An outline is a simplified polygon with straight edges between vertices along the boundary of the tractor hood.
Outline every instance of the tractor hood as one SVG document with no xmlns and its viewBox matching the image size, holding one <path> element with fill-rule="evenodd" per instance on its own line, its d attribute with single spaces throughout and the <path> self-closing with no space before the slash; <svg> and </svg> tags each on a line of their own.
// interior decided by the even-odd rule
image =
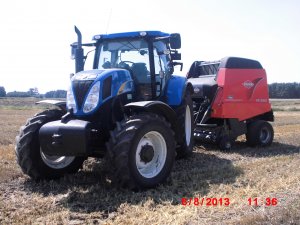
<svg viewBox="0 0 300 225">
<path fill-rule="evenodd" d="M 72 108 L 75 115 L 81 116 L 91 114 L 97 110 L 103 104 L 110 99 L 118 95 L 125 93 L 132 92 L 133 90 L 133 82 L 130 74 L 128 70 L 122 69 L 110 69 L 98 70 L 94 70 L 82 71 L 74 75 L 71 80 L 71 86 L 68 92 L 67 97 L 67 101 L 68 109 Z"/>
<path fill-rule="evenodd" d="M 75 80 L 80 81 L 91 80 L 95 80 L 99 78 L 99 79 L 104 76 L 110 72 L 114 72 L 115 70 L 110 69 L 104 70 L 99 70 L 95 69 L 95 70 L 82 71 L 77 73 L 73 76 L 71 80 L 73 81 Z"/>
</svg>

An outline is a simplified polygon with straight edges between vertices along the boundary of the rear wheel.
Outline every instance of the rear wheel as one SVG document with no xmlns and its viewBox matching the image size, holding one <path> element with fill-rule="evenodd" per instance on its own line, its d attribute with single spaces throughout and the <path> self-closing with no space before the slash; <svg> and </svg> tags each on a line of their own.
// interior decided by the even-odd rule
<svg viewBox="0 0 300 225">
<path fill-rule="evenodd" d="M 62 156 L 50 156 L 44 153 L 41 148 L 39 142 L 39 130 L 41 126 L 48 122 L 53 121 L 60 119 L 63 114 L 63 112 L 59 110 L 46 110 L 27 121 L 25 126 L 21 127 L 19 135 L 16 138 L 16 146 L 15 150 L 17 158 L 17 161 L 23 172 L 29 176 L 34 179 L 51 179 L 58 178 L 62 176 L 67 173 L 73 173 L 77 172 L 82 165 L 84 160 L 84 157 Z"/>
<path fill-rule="evenodd" d="M 248 146 L 262 146 L 262 147 L 271 145 L 272 142 L 274 137 L 274 132 L 272 127 L 270 123 L 269 123 L 265 121 L 260 120 L 252 122 L 248 125 L 246 136 Z"/>
<path fill-rule="evenodd" d="M 194 129 L 193 108 L 193 104 L 191 96 L 192 95 L 188 92 L 187 92 L 181 106 L 177 109 L 177 115 L 179 122 L 180 128 L 181 138 L 178 142 L 179 146 L 177 149 L 177 158 L 183 158 L 187 157 L 192 154 L 194 143 L 194 138 L 193 133 Z"/>
<path fill-rule="evenodd" d="M 165 181 L 171 171 L 173 165 L 175 154 L 175 142 L 173 134 L 174 134 L 169 123 L 162 117 L 152 113 L 140 114 L 132 116 L 127 120 L 125 120 L 118 124 L 116 129 L 111 134 L 111 138 L 108 144 L 107 144 L 109 156 L 114 169 L 114 177 L 113 181 L 117 186 L 135 190 L 136 189 L 151 188 Z"/>
</svg>

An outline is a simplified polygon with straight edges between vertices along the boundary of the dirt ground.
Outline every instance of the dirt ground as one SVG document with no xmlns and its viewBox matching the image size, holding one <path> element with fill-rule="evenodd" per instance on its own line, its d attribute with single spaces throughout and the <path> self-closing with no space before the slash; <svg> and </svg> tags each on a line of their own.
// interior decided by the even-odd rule
<svg viewBox="0 0 300 225">
<path fill-rule="evenodd" d="M 300 121 L 299 100 L 289 102 L 271 101 L 276 108 L 275 114 L 276 120 L 273 124 L 275 132 L 274 144 L 267 148 L 251 148 L 246 145 L 244 136 L 240 137 L 231 151 L 227 152 L 222 152 L 213 145 L 197 143 L 192 156 L 188 159 L 176 161 L 172 174 L 167 183 L 155 189 L 137 193 L 126 190 L 118 190 L 112 187 L 110 181 L 107 177 L 108 169 L 104 160 L 88 159 L 85 163 L 83 169 L 74 175 L 69 175 L 59 180 L 35 182 L 22 173 L 15 160 L 14 147 L 15 138 L 21 125 L 41 109 L 31 105 L 35 99 L 30 100 L 16 99 L 12 100 L 0 99 L 0 224 L 172 224 L 300 224 Z"/>
</svg>

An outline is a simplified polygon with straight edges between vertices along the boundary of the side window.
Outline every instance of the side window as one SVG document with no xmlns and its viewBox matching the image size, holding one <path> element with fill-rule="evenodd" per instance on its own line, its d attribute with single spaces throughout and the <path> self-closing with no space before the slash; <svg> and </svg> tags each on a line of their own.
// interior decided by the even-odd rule
<svg viewBox="0 0 300 225">
<path fill-rule="evenodd" d="M 93 64 L 95 55 L 95 51 L 93 50 L 91 51 L 89 51 L 86 59 L 84 65 L 84 69 L 87 70 L 88 70 L 93 68 Z"/>
<path fill-rule="evenodd" d="M 164 58 L 166 57 L 163 55 L 159 55 L 156 48 L 154 50 L 154 54 L 155 70 L 155 74 L 158 75 L 159 75 L 160 71 L 161 71 L 165 72 L 166 70 L 163 59 Z"/>
<path fill-rule="evenodd" d="M 100 57 L 99 58 L 98 69 L 106 69 L 111 67 L 111 59 L 112 55 L 111 51 L 104 51 L 103 47 L 102 45 Z"/>
<path fill-rule="evenodd" d="M 157 89 L 156 95 L 158 96 L 160 95 L 162 90 L 164 89 L 167 77 L 168 77 L 168 65 L 169 59 L 168 50 L 165 43 L 161 41 L 157 41 L 159 42 L 154 42 L 154 61 L 155 65 L 156 85 L 156 91 Z"/>
</svg>

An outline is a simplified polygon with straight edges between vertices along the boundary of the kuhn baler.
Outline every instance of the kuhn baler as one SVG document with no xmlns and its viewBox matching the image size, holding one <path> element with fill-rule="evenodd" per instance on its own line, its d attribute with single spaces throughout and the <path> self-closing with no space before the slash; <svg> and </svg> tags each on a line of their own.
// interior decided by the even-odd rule
<svg viewBox="0 0 300 225">
<path fill-rule="evenodd" d="M 273 131 L 272 126 L 266 121 L 275 121 L 269 100 L 266 72 L 258 61 L 242 58 L 232 57 L 228 57 L 218 61 L 213 62 L 197 61 L 193 63 L 187 75 L 188 81 L 192 83 L 194 90 L 192 97 L 194 105 L 195 126 L 194 133 L 194 137 L 201 140 L 210 141 L 219 143 L 221 149 L 230 149 L 233 142 L 240 135 L 246 134 L 247 142 L 250 146 L 267 146 L 271 144 L 273 140 Z"/>
</svg>

